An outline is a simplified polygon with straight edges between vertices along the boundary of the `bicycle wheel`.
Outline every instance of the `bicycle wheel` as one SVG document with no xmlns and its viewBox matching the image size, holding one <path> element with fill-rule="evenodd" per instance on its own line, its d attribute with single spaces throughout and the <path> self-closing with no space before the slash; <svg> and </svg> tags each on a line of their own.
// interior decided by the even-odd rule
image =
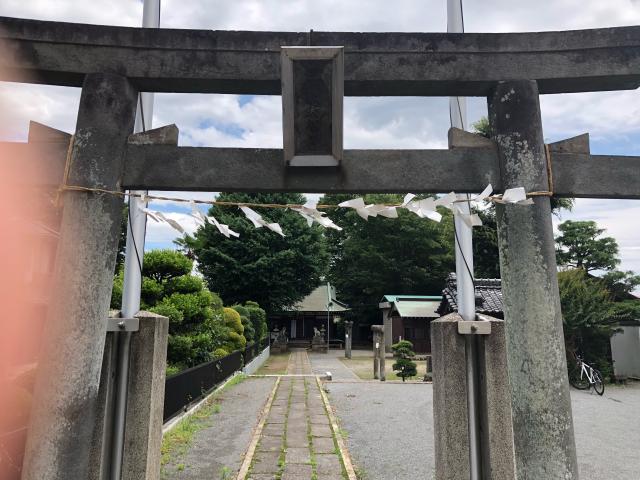
<svg viewBox="0 0 640 480">
<path fill-rule="evenodd" d="M 605 387 L 602 375 L 598 370 L 594 369 L 593 369 L 592 373 L 594 382 L 594 389 L 598 395 L 602 396 L 604 392 Z"/>
<path fill-rule="evenodd" d="M 574 368 L 569 374 L 569 379 L 570 385 L 577 389 L 582 390 L 586 390 L 590 388 L 590 383 L 586 375 L 581 375 L 581 370 Z"/>
</svg>

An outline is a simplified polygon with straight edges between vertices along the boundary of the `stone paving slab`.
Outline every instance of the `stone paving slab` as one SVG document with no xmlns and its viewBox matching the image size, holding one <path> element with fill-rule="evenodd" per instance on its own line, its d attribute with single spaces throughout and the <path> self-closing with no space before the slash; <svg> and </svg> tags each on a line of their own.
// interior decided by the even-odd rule
<svg viewBox="0 0 640 480">
<path fill-rule="evenodd" d="M 279 478 L 283 480 L 309 480 L 314 477 L 321 479 L 345 479 L 341 457 L 336 451 L 329 419 L 315 377 L 289 377 L 283 376 L 278 386 L 271 409 L 267 415 L 251 465 L 247 479 Z M 311 367 L 306 350 L 292 351 L 288 368 L 288 374 L 299 375 L 311 375 Z"/>
<path fill-rule="evenodd" d="M 310 479 L 312 476 L 312 466 L 309 464 L 287 464 L 284 469 L 282 479 L 285 480 L 288 478 L 293 479 L 302 478 L 306 478 Z"/>
</svg>

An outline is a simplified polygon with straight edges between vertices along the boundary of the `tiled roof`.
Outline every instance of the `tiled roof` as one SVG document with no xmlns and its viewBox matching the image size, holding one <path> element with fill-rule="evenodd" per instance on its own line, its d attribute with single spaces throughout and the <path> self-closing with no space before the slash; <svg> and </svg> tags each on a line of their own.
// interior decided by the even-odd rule
<svg viewBox="0 0 640 480">
<path fill-rule="evenodd" d="M 326 312 L 327 310 L 328 292 L 327 285 L 321 285 L 315 289 L 306 297 L 287 311 L 312 312 Z M 331 312 L 343 312 L 348 310 L 347 306 L 343 303 L 337 300 L 335 288 L 331 287 L 331 299 L 333 304 L 331 307 Z"/>
<path fill-rule="evenodd" d="M 503 303 L 500 279 L 475 279 L 476 308 L 477 312 L 489 315 L 503 314 Z M 443 300 L 439 309 L 439 313 L 444 314 L 450 311 L 458 311 L 457 298 L 457 287 L 455 274 L 451 273 L 447 279 L 445 288 L 443 291 Z"/>
<path fill-rule="evenodd" d="M 403 318 L 435 318 L 439 317 L 438 310 L 440 302 L 436 300 L 434 301 L 420 300 L 414 301 L 401 299 L 397 299 L 393 304 L 393 310 L 397 311 L 398 315 Z"/>
<path fill-rule="evenodd" d="M 439 301 L 443 298 L 440 296 L 433 296 L 411 295 L 384 295 L 382 301 L 383 302 L 390 302 L 392 303 L 398 300 L 435 300 Z"/>
</svg>

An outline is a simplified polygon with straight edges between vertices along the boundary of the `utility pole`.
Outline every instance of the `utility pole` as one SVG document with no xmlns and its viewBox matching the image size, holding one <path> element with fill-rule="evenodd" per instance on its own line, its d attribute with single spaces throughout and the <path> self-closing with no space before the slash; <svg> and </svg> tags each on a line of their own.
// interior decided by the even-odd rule
<svg viewBox="0 0 640 480">
<path fill-rule="evenodd" d="M 457 295 L 458 313 L 466 321 L 475 321 L 475 295 L 473 277 L 474 268 L 473 263 L 472 229 L 454 212 Z M 465 335 L 467 386 L 467 403 L 468 407 L 470 478 L 476 480 L 480 478 L 480 458 L 478 406 L 477 339 L 475 335 Z M 464 33 L 464 22 L 462 0 L 447 0 L 447 33 Z M 466 131 L 466 99 L 462 97 L 451 97 L 449 106 L 451 126 L 461 129 Z M 463 201 L 456 204 L 461 210 L 462 214 L 471 214 L 469 203 Z M 468 195 L 458 195 L 458 200 L 468 200 Z"/>
<path fill-rule="evenodd" d="M 139 312 L 142 277 L 142 270 L 146 229 L 146 216 L 142 209 L 146 207 L 146 201 L 139 197 L 131 196 L 129 201 L 122 301 L 122 306 L 121 310 L 123 318 L 131 318 Z M 126 427 L 125 423 L 131 339 L 132 332 L 118 332 L 117 337 L 117 356 L 116 385 L 113 410 L 110 474 L 111 480 L 121 480 L 124 442 Z M 152 126 L 154 94 L 140 92 L 139 97 L 134 132 L 149 130 Z M 160 23 L 161 0 L 144 0 L 142 27 L 147 28 L 160 28 Z M 131 193 L 146 194 L 146 191 L 136 191 Z"/>
</svg>

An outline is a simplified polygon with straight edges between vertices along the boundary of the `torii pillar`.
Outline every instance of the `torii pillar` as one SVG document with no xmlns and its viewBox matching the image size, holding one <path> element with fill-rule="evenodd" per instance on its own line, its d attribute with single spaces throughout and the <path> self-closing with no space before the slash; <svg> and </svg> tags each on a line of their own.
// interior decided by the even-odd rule
<svg viewBox="0 0 640 480">
<path fill-rule="evenodd" d="M 507 353 L 512 406 L 517 479 L 578 479 L 578 472 L 559 297 L 550 201 L 549 196 L 535 196 L 533 205 L 496 205 Z M 529 192 L 549 190 L 548 176 L 537 83 L 533 80 L 499 82 L 488 98 L 489 114 L 492 136 L 497 143 L 503 189 L 522 186 Z"/>
<path fill-rule="evenodd" d="M 22 476 L 23 480 L 87 479 L 93 430 L 96 423 L 96 410 L 99 384 L 123 203 L 123 197 L 101 193 L 68 191 L 61 194 L 63 209 L 54 276 L 55 291 L 48 312 L 44 335 L 44 351 L 40 358 Z M 85 76 L 82 90 L 67 184 L 119 191 L 124 165 L 124 154 L 128 136 L 133 130 L 138 92 L 126 78 L 118 75 L 96 73 Z"/>
</svg>

